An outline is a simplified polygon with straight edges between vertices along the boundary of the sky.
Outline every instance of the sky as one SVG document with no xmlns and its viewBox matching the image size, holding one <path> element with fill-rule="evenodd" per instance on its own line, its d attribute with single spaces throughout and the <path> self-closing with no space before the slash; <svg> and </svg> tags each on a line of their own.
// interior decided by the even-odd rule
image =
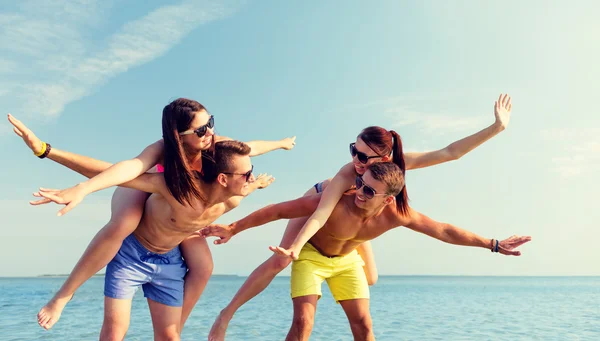
<svg viewBox="0 0 600 341">
<path fill-rule="evenodd" d="M 599 212 L 594 196 L 600 189 L 600 117 L 597 103 L 600 73 L 600 28 L 595 15 L 600 8 L 596 2 L 498 1 L 342 2 L 216 1 L 132 2 L 113 0 L 4 2 L 0 6 L 0 102 L 3 112 L 13 114 L 54 147 L 114 163 L 137 155 L 144 147 L 160 138 L 162 108 L 176 97 L 187 97 L 200 101 L 214 114 L 218 134 L 241 140 L 274 140 L 296 135 L 298 145 L 291 151 L 277 151 L 254 158 L 255 172 L 275 175 L 276 183 L 247 197 L 238 208 L 217 220 L 228 224 L 268 204 L 297 198 L 316 182 L 333 176 L 350 158 L 347 146 L 365 126 L 378 125 L 400 132 L 406 151 L 432 151 L 494 124 L 493 103 L 500 93 L 511 94 L 513 107 L 509 128 L 459 160 L 406 173 L 411 207 L 437 220 L 447 222 L 489 238 L 503 239 L 515 234 L 532 236 L 532 242 L 521 247 L 522 257 L 507 257 L 481 249 L 449 245 L 401 227 L 372 242 L 380 275 L 476 275 L 543 276 L 600 275 Z M 93 236 L 110 219 L 111 188 L 93 194 L 67 215 L 57 218 L 58 206 L 31 207 L 28 203 L 37 187 L 67 188 L 84 180 L 81 176 L 51 161 L 35 158 L 4 120 L 0 122 L 0 152 L 4 158 L 0 180 L 0 240 L 4 254 L 10 255 L 0 265 L 0 276 L 29 276 L 69 272 Z M 216 274 L 247 275 L 271 254 L 267 246 L 278 244 L 287 221 L 279 221 L 239 234 L 223 246 L 211 246 Z"/>
</svg>

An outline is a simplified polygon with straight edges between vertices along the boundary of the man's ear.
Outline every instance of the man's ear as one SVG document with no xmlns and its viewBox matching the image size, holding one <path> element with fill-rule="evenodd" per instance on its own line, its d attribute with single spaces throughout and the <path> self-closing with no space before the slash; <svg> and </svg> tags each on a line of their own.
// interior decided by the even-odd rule
<svg viewBox="0 0 600 341">
<path fill-rule="evenodd" d="M 216 180 L 217 180 L 218 183 L 224 187 L 227 187 L 228 183 L 228 177 L 224 174 L 223 173 L 219 173 Z"/>
<path fill-rule="evenodd" d="M 390 195 L 391 196 L 386 197 L 385 201 L 384 202 L 385 206 L 386 205 L 394 204 L 395 202 L 395 197 Z"/>
</svg>

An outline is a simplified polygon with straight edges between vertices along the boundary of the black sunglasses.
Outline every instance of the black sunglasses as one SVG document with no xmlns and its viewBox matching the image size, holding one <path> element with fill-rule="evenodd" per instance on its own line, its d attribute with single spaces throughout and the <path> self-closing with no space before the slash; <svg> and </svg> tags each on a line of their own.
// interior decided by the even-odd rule
<svg viewBox="0 0 600 341">
<path fill-rule="evenodd" d="M 371 199 L 375 196 L 377 196 L 388 195 L 384 193 L 382 194 L 377 194 L 375 190 L 371 187 L 364 183 L 364 182 L 361 176 L 357 176 L 355 180 L 356 191 L 363 187 L 363 193 L 366 199 Z"/>
<path fill-rule="evenodd" d="M 188 135 L 196 133 L 195 134 L 200 138 L 207 134 L 206 133 L 208 129 L 212 129 L 214 126 L 214 116 L 210 114 L 210 117 L 207 123 L 194 130 L 180 133 L 179 135 Z"/>
<path fill-rule="evenodd" d="M 364 153 L 357 150 L 355 146 L 355 143 L 350 143 L 349 148 L 350 146 L 350 152 L 352 156 L 352 157 L 356 156 L 360 163 L 365 164 L 367 163 L 369 159 L 373 158 L 377 158 L 382 157 L 378 155 L 374 156 L 368 156 Z"/>
<path fill-rule="evenodd" d="M 250 178 L 252 175 L 254 166 L 252 165 L 251 169 L 248 172 L 244 173 L 236 173 L 226 172 L 222 172 L 223 174 L 234 175 L 241 175 L 245 176 L 245 181 L 248 182 L 249 182 Z"/>
</svg>

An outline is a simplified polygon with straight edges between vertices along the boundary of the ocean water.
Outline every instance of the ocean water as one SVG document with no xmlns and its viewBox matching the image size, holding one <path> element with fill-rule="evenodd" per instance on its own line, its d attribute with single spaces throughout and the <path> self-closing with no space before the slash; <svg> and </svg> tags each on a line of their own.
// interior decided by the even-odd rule
<svg viewBox="0 0 600 341">
<path fill-rule="evenodd" d="M 371 310 L 376 340 L 600 340 L 600 277 L 505 277 L 383 276 L 371 291 Z M 37 326 L 36 313 L 58 288 L 65 278 L 0 278 L 0 341 L 51 340 L 97 340 L 103 317 L 103 277 L 95 277 L 84 285 L 64 311 L 60 321 L 48 332 Z M 289 278 L 279 276 L 264 292 L 239 310 L 229 328 L 226 340 L 283 340 L 291 323 L 292 309 L 289 293 Z M 215 317 L 242 284 L 245 278 L 232 276 L 213 276 L 187 323 L 181 340 L 205 340 Z M 311 340 L 352 340 L 350 329 L 342 309 L 332 298 L 324 283 L 322 299 L 318 303 L 316 318 Z M 133 302 L 131 324 L 125 340 L 152 340 L 152 327 L 147 304 L 140 289 Z"/>
</svg>

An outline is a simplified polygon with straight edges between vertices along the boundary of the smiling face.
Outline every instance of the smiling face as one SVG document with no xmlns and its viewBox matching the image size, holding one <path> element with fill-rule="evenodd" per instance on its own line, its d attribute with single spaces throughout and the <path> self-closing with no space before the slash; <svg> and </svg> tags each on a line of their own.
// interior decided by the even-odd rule
<svg viewBox="0 0 600 341">
<path fill-rule="evenodd" d="M 189 129 L 181 133 L 186 134 L 181 136 L 184 147 L 188 150 L 196 150 L 194 151 L 208 150 L 212 145 L 214 133 L 214 125 L 211 129 L 208 126 L 211 116 L 205 109 L 194 113 L 194 117 L 190 124 Z M 199 129 L 205 129 L 205 133 L 200 138 L 196 132 Z M 205 128 L 201 128 L 205 126 Z"/>
<path fill-rule="evenodd" d="M 361 176 L 357 177 L 357 190 L 356 190 L 354 203 L 358 207 L 365 210 L 371 210 L 383 207 L 383 206 L 388 205 L 394 202 L 394 196 L 389 193 L 389 189 L 385 182 L 377 180 L 372 176 L 371 172 L 368 170 Z"/>
<path fill-rule="evenodd" d="M 227 188 L 233 196 L 246 196 L 249 192 L 249 184 L 255 181 L 254 176 L 252 173 L 253 167 L 249 156 L 236 155 L 230 159 L 229 166 L 226 171 L 219 174 L 219 182 Z"/>
</svg>

